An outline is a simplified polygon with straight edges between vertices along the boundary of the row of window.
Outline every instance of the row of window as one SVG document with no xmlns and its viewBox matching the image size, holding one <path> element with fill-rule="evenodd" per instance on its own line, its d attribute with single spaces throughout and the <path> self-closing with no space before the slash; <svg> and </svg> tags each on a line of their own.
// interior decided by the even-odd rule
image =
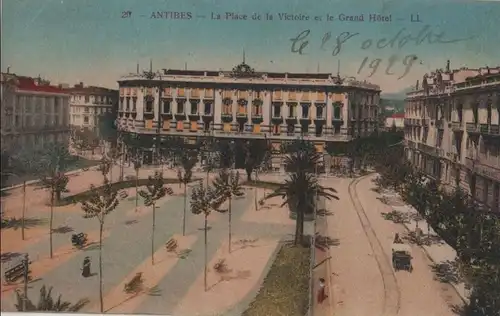
<svg viewBox="0 0 500 316">
<path fill-rule="evenodd" d="M 77 106 L 71 106 L 71 113 L 81 113 L 100 114 L 109 113 L 111 112 L 111 108 L 97 107 Z"/>
<path fill-rule="evenodd" d="M 71 101 L 74 102 L 80 101 L 84 100 L 85 103 L 104 104 L 113 104 L 113 98 L 109 96 L 89 95 L 83 95 L 85 96 L 79 95 L 72 95 L 71 97 Z"/>
</svg>

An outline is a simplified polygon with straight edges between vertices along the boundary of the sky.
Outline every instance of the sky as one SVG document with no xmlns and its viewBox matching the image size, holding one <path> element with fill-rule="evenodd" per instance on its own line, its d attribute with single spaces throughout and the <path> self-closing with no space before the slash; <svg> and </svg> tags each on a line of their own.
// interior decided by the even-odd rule
<svg viewBox="0 0 500 316">
<path fill-rule="evenodd" d="M 500 66 L 500 2 L 433 0 L 257 0 L 247 1 L 225 0 L 2 0 L 2 30 L 1 63 L 3 73 L 9 67 L 11 72 L 21 75 L 36 76 L 40 75 L 54 83 L 79 83 L 116 88 L 119 77 L 135 71 L 138 62 L 141 70 L 148 69 L 152 58 L 153 68 L 229 70 L 242 61 L 244 50 L 245 61 L 257 71 L 302 72 L 331 72 L 378 84 L 384 92 L 394 93 L 413 85 L 427 72 L 446 66 L 446 61 L 450 60 L 451 68 L 467 67 Z M 168 19 L 151 17 L 159 11 L 191 13 L 191 19 Z M 389 22 L 369 22 L 370 13 L 391 17 Z M 309 20 L 280 20 L 279 13 L 296 15 Z M 228 12 L 247 19 L 212 20 L 219 13 L 224 19 Z M 340 21 L 341 16 L 362 16 L 365 21 Z M 333 50 L 344 36 L 352 36 L 342 44 L 340 50 Z M 293 42 L 302 33 L 306 37 Z"/>
</svg>

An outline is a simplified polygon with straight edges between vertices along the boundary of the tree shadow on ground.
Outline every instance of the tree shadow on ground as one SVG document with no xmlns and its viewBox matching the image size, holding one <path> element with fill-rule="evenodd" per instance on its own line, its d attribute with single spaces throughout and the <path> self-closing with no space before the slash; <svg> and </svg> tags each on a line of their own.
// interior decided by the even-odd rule
<svg viewBox="0 0 500 316">
<path fill-rule="evenodd" d="M 2 219 L 1 229 L 12 229 L 17 230 L 22 228 L 23 222 L 21 218 L 17 218 L 14 217 L 10 218 Z M 46 219 L 36 218 L 25 218 L 24 221 L 24 225 L 25 229 L 29 229 L 34 227 L 41 226 L 47 224 L 47 220 Z"/>
<path fill-rule="evenodd" d="M 128 226 L 135 224 L 139 223 L 138 222 L 138 220 L 134 220 L 136 219 L 132 220 L 128 220 L 123 223 Z"/>
<path fill-rule="evenodd" d="M 408 214 L 406 213 L 394 210 L 393 211 L 386 213 L 382 212 L 381 215 L 385 220 L 389 220 L 393 222 L 394 223 L 401 224 L 406 223 L 410 223 L 410 220 Z"/>
<path fill-rule="evenodd" d="M 417 238 L 417 234 L 413 231 L 405 233 L 402 237 L 402 239 L 411 244 L 418 245 L 432 246 L 433 245 L 440 245 L 445 244 L 444 242 L 439 236 L 430 234 L 432 235 L 425 234 Z"/>
<path fill-rule="evenodd" d="M 99 247 L 99 242 L 92 242 L 88 244 L 81 248 L 82 250 L 87 251 L 98 250 L 100 246 Z"/>
<path fill-rule="evenodd" d="M 449 306 L 453 313 L 458 316 L 467 316 L 466 307 L 465 305 L 458 305 L 454 304 Z"/>
<path fill-rule="evenodd" d="M 224 272 L 218 274 L 221 274 L 220 279 L 216 282 L 210 286 L 209 286 L 207 290 L 209 291 L 216 287 L 218 285 L 223 282 L 226 282 L 234 280 L 239 280 L 246 279 L 250 278 L 252 274 L 250 270 L 240 270 L 236 271 L 236 273 L 231 275 L 232 270 L 230 269 L 229 269 Z"/>
<path fill-rule="evenodd" d="M 75 230 L 71 227 L 67 225 L 63 225 L 65 226 L 60 226 L 52 230 L 53 233 L 60 234 L 64 234 L 69 233 L 74 231 Z"/>
<path fill-rule="evenodd" d="M 0 261 L 3 263 L 7 262 L 13 259 L 20 257 L 22 254 L 23 253 L 13 252 L 4 252 L 6 253 L 1 253 Z"/>
<path fill-rule="evenodd" d="M 330 236 L 325 236 L 321 235 L 318 233 L 316 233 L 315 238 L 315 246 L 318 250 L 325 251 L 331 247 L 335 247 L 340 245 L 340 243 L 339 239 L 328 237 Z"/>
<path fill-rule="evenodd" d="M 435 279 L 443 283 L 457 284 L 463 281 L 463 279 L 460 274 L 457 261 L 455 260 L 453 261 L 447 260 L 442 262 L 429 265 L 431 269 L 435 275 Z"/>
<path fill-rule="evenodd" d="M 153 296 L 157 297 L 161 296 L 162 292 L 160 288 L 157 286 L 155 286 L 147 290 L 146 294 L 149 296 Z"/>
<path fill-rule="evenodd" d="M 334 214 L 333 212 L 323 208 L 324 209 L 318 209 L 317 212 L 317 216 L 333 216 Z"/>
</svg>

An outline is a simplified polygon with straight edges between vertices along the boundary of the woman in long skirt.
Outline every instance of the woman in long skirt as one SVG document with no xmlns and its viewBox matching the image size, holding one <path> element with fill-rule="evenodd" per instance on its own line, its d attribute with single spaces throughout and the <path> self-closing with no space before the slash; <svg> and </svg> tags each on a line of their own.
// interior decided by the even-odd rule
<svg viewBox="0 0 500 316">
<path fill-rule="evenodd" d="M 320 278 L 319 281 L 319 286 L 317 294 L 317 300 L 320 305 L 324 300 L 325 300 L 327 296 L 326 297 L 325 286 L 325 280 L 324 278 Z"/>
<path fill-rule="evenodd" d="M 84 260 L 83 262 L 82 275 L 84 277 L 89 277 L 91 273 L 90 274 L 91 263 L 90 259 L 87 255 Z"/>
</svg>

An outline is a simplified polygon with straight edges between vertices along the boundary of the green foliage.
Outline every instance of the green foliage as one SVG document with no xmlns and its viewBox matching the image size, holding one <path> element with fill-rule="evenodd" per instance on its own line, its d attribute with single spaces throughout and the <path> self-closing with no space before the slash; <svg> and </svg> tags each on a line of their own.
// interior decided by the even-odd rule
<svg viewBox="0 0 500 316">
<path fill-rule="evenodd" d="M 39 298 L 38 303 L 34 303 L 30 300 L 26 298 L 26 310 L 24 311 L 31 312 L 41 311 L 56 312 L 76 312 L 80 311 L 83 307 L 89 303 L 89 299 L 83 299 L 74 304 L 63 300 L 60 294 L 56 300 L 52 297 L 52 286 L 47 290 L 45 285 L 43 285 L 40 290 L 40 294 Z M 23 311 L 23 305 L 24 295 L 20 294 L 18 290 L 16 293 L 17 302 L 15 305 L 17 311 Z"/>
<path fill-rule="evenodd" d="M 230 171 L 230 172 L 226 169 L 222 169 L 214 180 L 213 185 L 216 191 L 216 195 L 220 198 L 225 199 L 235 197 L 240 197 L 244 195 L 243 188 L 240 183 L 240 176 L 239 172 Z"/>
<path fill-rule="evenodd" d="M 242 316 L 266 316 L 273 315 L 302 316 L 307 314 L 308 308 L 309 275 L 310 263 L 310 249 L 303 247 L 293 247 L 289 245 L 284 245 L 280 250 L 264 281 L 260 290 L 245 312 L 243 312 Z"/>
<path fill-rule="evenodd" d="M 319 162 L 321 158 L 321 154 L 317 152 L 315 148 L 311 142 L 303 140 L 295 140 L 291 142 L 283 145 L 283 151 L 288 154 L 285 158 L 285 169 L 289 172 L 300 172 L 315 173 Z"/>
<path fill-rule="evenodd" d="M 335 189 L 321 186 L 314 174 L 302 172 L 296 172 L 289 174 L 289 179 L 286 179 L 284 184 L 264 198 L 264 200 L 279 196 L 284 200 L 281 206 L 288 205 L 291 211 L 297 213 L 296 222 L 295 244 L 300 244 L 303 240 L 304 219 L 306 213 L 311 214 L 315 206 L 316 200 L 315 202 L 316 197 L 330 199 L 339 199 L 336 195 L 337 191 Z"/>
<path fill-rule="evenodd" d="M 118 191 L 114 189 L 112 185 L 106 177 L 104 180 L 104 185 L 98 188 L 91 184 L 89 195 L 88 194 L 87 199 L 81 202 L 81 207 L 84 212 L 84 218 L 97 218 L 101 224 L 103 224 L 106 216 L 111 212 L 117 207 L 119 203 L 118 196 Z"/>
<path fill-rule="evenodd" d="M 173 191 L 170 187 L 165 187 L 164 182 L 163 173 L 159 172 L 155 172 L 154 176 L 148 176 L 148 183 L 146 186 L 146 190 L 141 190 L 137 193 L 144 199 L 144 204 L 147 206 L 151 206 L 158 200 L 163 197 L 167 195 L 173 195 Z"/>
<path fill-rule="evenodd" d="M 391 187 L 400 192 L 404 200 L 415 208 L 444 240 L 456 250 L 462 276 L 471 287 L 470 303 L 465 308 L 466 315 L 482 316 L 491 315 L 500 316 L 500 215 L 477 203 L 465 192 L 458 188 L 451 192 L 441 188 L 439 182 L 411 169 L 407 162 L 394 158 L 396 155 L 388 149 L 385 155 L 380 158 L 385 164 L 379 163 L 378 168 L 380 175 L 379 184 Z"/>
<path fill-rule="evenodd" d="M 251 175 L 254 170 L 265 169 L 269 163 L 271 157 L 271 153 L 272 149 L 271 145 L 267 139 L 262 140 L 260 139 L 256 139 L 247 141 L 244 147 L 245 153 L 245 162 L 244 164 L 247 175 L 247 180 L 251 182 Z"/>
<path fill-rule="evenodd" d="M 72 130 L 71 136 L 72 146 L 76 149 L 81 151 L 86 150 L 92 150 L 98 147 L 100 143 L 99 135 L 92 130 L 88 128 L 77 128 Z"/>
<path fill-rule="evenodd" d="M 210 186 L 206 187 L 201 183 L 192 189 L 191 196 L 191 212 L 196 215 L 201 214 L 209 216 L 213 210 L 222 213 L 226 210 L 219 210 L 220 207 L 223 202 L 218 195 L 217 190 Z"/>
</svg>

